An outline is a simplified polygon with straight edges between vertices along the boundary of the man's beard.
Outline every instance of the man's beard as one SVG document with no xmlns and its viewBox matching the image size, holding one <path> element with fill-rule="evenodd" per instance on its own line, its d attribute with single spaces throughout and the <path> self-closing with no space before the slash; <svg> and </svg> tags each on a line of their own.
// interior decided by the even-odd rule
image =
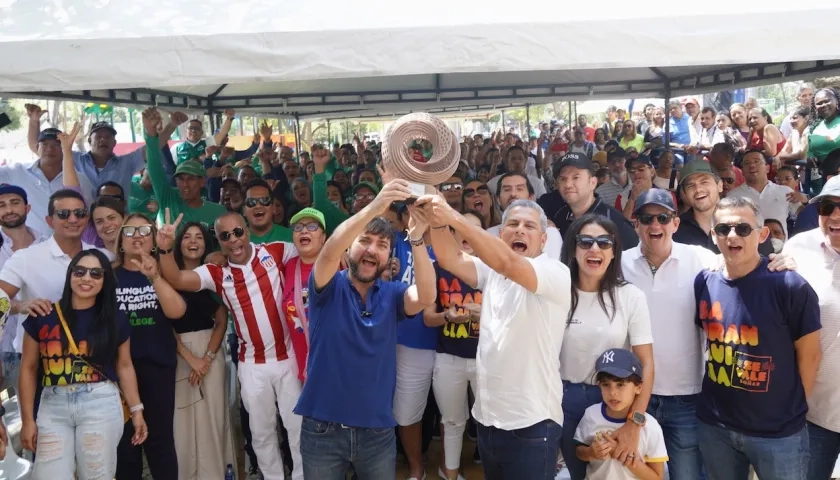
<svg viewBox="0 0 840 480">
<path fill-rule="evenodd" d="M 25 215 L 21 216 L 17 216 L 15 221 L 8 221 L 0 220 L 0 225 L 4 228 L 13 229 L 25 224 L 27 216 Z"/>
<path fill-rule="evenodd" d="M 360 262 L 356 261 L 351 258 L 349 261 L 349 266 L 351 275 L 355 278 L 361 282 L 366 283 L 372 282 L 381 277 L 386 267 L 381 265 L 377 264 L 377 268 L 374 274 L 370 277 L 362 277 L 359 271 Z"/>
</svg>

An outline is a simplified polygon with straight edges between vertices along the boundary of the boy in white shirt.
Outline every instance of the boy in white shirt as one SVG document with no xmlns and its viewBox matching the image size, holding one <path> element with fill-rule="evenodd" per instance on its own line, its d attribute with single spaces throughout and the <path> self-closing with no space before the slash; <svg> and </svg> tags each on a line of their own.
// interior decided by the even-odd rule
<svg viewBox="0 0 840 480">
<path fill-rule="evenodd" d="M 641 392 L 642 370 L 641 362 L 631 351 L 617 348 L 604 352 L 596 363 L 596 384 L 600 386 L 603 402 L 587 408 L 573 438 L 581 444 L 576 447 L 577 456 L 582 460 L 588 462 L 586 478 L 590 480 L 608 480 L 641 479 L 660 480 L 664 478 L 664 466 L 668 459 L 661 427 L 650 414 L 629 413 L 636 396 Z M 611 435 L 629 419 L 642 426 L 637 453 L 642 458 L 628 465 L 623 465 L 617 460 L 610 457 L 617 443 Z"/>
</svg>

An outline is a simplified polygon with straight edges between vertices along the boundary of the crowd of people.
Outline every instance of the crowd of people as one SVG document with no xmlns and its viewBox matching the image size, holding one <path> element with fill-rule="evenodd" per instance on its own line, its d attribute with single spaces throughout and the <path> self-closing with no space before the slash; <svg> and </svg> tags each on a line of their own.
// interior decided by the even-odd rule
<svg viewBox="0 0 840 480">
<path fill-rule="evenodd" d="M 410 185 L 381 169 L 381 146 L 357 136 L 351 144 L 317 146 L 306 152 L 271 143 L 272 127 L 264 122 L 244 152 L 225 146 L 234 111 L 214 134 L 205 134 L 203 121 L 151 108 L 143 112 L 145 146 L 127 155 L 114 155 L 115 129 L 103 122 L 87 130 L 88 152 L 72 150 L 80 129 L 41 128 L 42 109 L 28 104 L 30 146 L 39 158 L 33 165 L 0 167 L 0 288 L 12 301 L 0 342 L 3 388 L 17 388 L 23 448 L 34 452 L 34 479 L 141 479 L 145 459 L 155 480 L 222 478 L 239 453 L 228 408 L 225 349 L 235 363 L 248 478 L 392 480 L 400 451 L 409 467 L 408 480 L 460 479 L 465 435 L 478 441 L 472 456 L 488 479 L 553 479 L 561 464 L 574 480 L 635 478 L 672 479 L 746 480 L 751 467 L 762 480 L 829 479 L 840 450 L 840 386 L 830 371 L 840 319 L 835 266 L 840 258 L 840 126 L 837 92 L 803 83 L 797 107 L 777 129 L 760 108 L 736 104 L 721 114 L 692 100 L 645 108 L 640 123 L 612 107 L 603 126 L 595 129 L 584 115 L 569 130 L 546 122 L 530 140 L 499 132 L 464 138 L 458 170 L 431 195 L 412 197 Z M 441 438 L 442 462 L 430 466 L 423 458 L 434 435 Z M 410 145 L 414 158 L 430 158 L 433 146 L 421 140 Z M 171 135 L 180 128 L 186 139 L 171 146 Z"/>
</svg>

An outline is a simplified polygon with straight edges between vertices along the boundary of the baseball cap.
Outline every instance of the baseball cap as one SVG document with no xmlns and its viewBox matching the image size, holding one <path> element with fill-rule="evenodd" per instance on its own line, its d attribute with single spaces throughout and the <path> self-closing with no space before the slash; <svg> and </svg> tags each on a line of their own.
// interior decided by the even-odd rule
<svg viewBox="0 0 840 480">
<path fill-rule="evenodd" d="M 611 162 L 618 159 L 625 159 L 627 158 L 627 154 L 625 150 L 619 147 L 608 153 L 608 162 Z"/>
<path fill-rule="evenodd" d="M 592 162 L 589 157 L 583 154 L 575 152 L 571 152 L 566 154 L 558 163 L 553 166 L 553 176 L 556 177 L 564 167 L 569 166 L 579 169 L 585 170 L 589 170 Z"/>
<path fill-rule="evenodd" d="M 206 177 L 206 172 L 204 168 L 201 164 L 194 160 L 189 160 L 182 163 L 177 166 L 175 172 L 175 177 L 182 174 L 189 175 L 199 177 Z"/>
<path fill-rule="evenodd" d="M 648 166 L 653 167 L 651 159 L 648 155 L 639 155 L 628 159 L 626 164 L 628 168 L 634 164 L 643 164 Z"/>
<path fill-rule="evenodd" d="M 716 176 L 716 174 L 713 170 L 710 163 L 704 160 L 694 160 L 684 165 L 680 172 L 680 186 L 693 174 L 706 174 Z"/>
<path fill-rule="evenodd" d="M 293 225 L 299 221 L 304 218 L 312 218 L 316 219 L 323 229 L 326 230 L 325 219 L 324 214 L 315 208 L 308 207 L 301 210 L 294 215 L 290 220 L 289 225 Z"/>
<path fill-rule="evenodd" d="M 642 378 L 642 365 L 638 357 L 628 350 L 619 348 L 615 348 L 606 351 L 600 356 L 596 362 L 596 373 L 606 373 L 619 378 L 625 379 L 633 375 L 637 375 Z"/>
<path fill-rule="evenodd" d="M 58 134 L 63 133 L 57 128 L 46 128 L 40 132 L 38 140 L 39 143 L 45 140 L 58 140 Z"/>
<path fill-rule="evenodd" d="M 6 183 L 2 183 L 0 186 L 0 195 L 11 194 L 15 194 L 19 196 L 24 200 L 24 204 L 28 204 L 28 200 L 27 195 L 24 189 L 16 185 Z"/>
<path fill-rule="evenodd" d="M 634 216 L 643 209 L 646 205 L 659 205 L 675 213 L 676 209 L 674 204 L 673 197 L 670 191 L 655 187 L 642 192 L 636 200 L 633 212 Z"/>
<path fill-rule="evenodd" d="M 379 192 L 379 188 L 373 184 L 369 182 L 360 182 L 354 186 L 352 190 L 352 194 L 356 194 L 358 190 L 364 187 L 366 187 L 370 189 L 375 193 L 373 194 L 378 194 Z"/>
<path fill-rule="evenodd" d="M 822 198 L 827 197 L 840 197 L 840 176 L 834 176 L 825 183 L 820 193 L 809 201 L 809 203 L 814 203 L 819 202 Z"/>
<path fill-rule="evenodd" d="M 97 122 L 92 125 L 89 134 L 89 136 L 95 132 L 99 130 L 108 130 L 112 135 L 116 135 L 117 131 L 107 122 L 101 121 L 102 122 Z"/>
</svg>

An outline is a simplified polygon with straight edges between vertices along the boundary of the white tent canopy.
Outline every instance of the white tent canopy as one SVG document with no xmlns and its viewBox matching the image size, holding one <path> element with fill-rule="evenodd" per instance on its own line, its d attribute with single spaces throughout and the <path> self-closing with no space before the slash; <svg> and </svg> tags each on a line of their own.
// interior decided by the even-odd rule
<svg viewBox="0 0 840 480">
<path fill-rule="evenodd" d="M 560 100 L 678 96 L 812 77 L 840 71 L 840 52 L 836 47 L 836 27 L 840 22 L 840 1 L 762 3 L 760 10 L 748 2 L 707 0 L 700 15 L 691 2 L 626 6 L 626 2 L 606 0 L 595 3 L 568 2 L 534 10 L 525 19 L 514 13 L 509 2 L 460 2 L 428 0 L 413 5 L 391 0 L 373 0 L 360 4 L 338 0 L 183 0 L 162 3 L 146 0 L 0 0 L 0 91 L 30 97 L 62 98 L 130 105 L 156 105 L 218 112 L 226 108 L 270 114 L 328 118 L 365 117 L 423 111 L 440 112 L 509 107 Z"/>
</svg>

